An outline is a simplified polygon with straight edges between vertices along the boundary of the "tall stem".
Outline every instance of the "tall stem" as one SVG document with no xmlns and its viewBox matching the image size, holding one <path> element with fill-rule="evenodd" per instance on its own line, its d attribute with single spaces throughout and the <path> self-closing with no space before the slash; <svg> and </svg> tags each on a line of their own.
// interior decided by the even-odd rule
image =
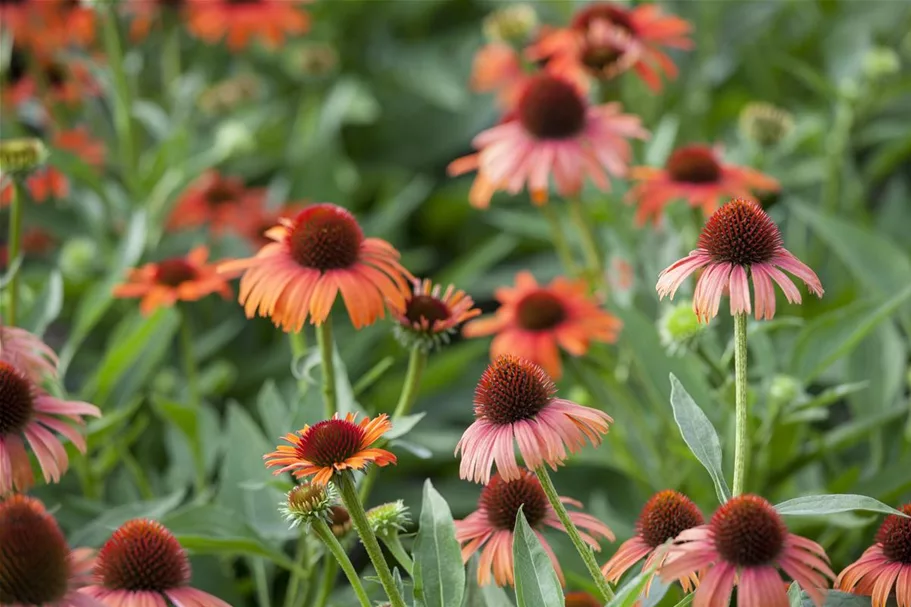
<svg viewBox="0 0 911 607">
<path fill-rule="evenodd" d="M 322 382 L 324 405 L 324 418 L 329 419 L 338 411 L 333 353 L 334 353 L 332 331 L 331 318 L 326 318 L 324 322 L 316 327 L 316 333 L 322 364 Z"/>
<path fill-rule="evenodd" d="M 350 515 L 355 528 L 376 570 L 382 585 L 391 602 L 392 607 L 407 607 L 396 586 L 391 572 L 376 538 L 369 523 L 363 507 L 358 497 L 356 488 L 350 472 L 339 472 L 334 477 L 334 481 L 339 490 L 342 500 Z"/>
<path fill-rule="evenodd" d="M 604 268 L 602 255 L 597 242 L 592 231 L 592 224 L 582 203 L 578 198 L 569 198 L 569 206 L 571 218 L 578 232 L 585 257 L 587 273 L 595 290 L 599 290 L 603 287 L 604 279 Z"/>
<path fill-rule="evenodd" d="M 187 308 L 181 308 L 180 345 L 181 355 L 189 393 L 191 407 L 195 415 L 199 415 L 202 407 L 201 394 L 199 386 L 198 373 L 193 344 L 193 339 L 189 319 L 189 314 Z M 191 439 L 191 448 L 196 471 L 195 481 L 197 494 L 202 494 L 206 487 L 206 478 L 205 463 L 199 434 Z"/>
<path fill-rule="evenodd" d="M 318 520 L 311 525 L 318 538 L 323 541 L 329 551 L 341 567 L 353 589 L 357 597 L 361 607 L 371 607 L 370 600 L 363 587 L 357 573 L 343 548 L 329 528 L 325 521 Z"/>
<path fill-rule="evenodd" d="M 614 597 L 614 593 L 600 569 L 591 547 L 584 541 L 575 525 L 571 520 L 553 485 L 545 466 L 536 467 L 535 472 L 550 503 L 564 527 L 600 592 L 603 600 L 609 600 Z"/>
<path fill-rule="evenodd" d="M 309 558 L 308 542 L 306 533 L 301 533 L 297 543 L 295 558 L 297 569 L 291 572 L 285 595 L 284 607 L 295 607 L 300 590 L 301 583 L 304 578 L 303 572 L 306 568 L 309 574 L 309 566 L 306 565 Z"/>
<path fill-rule="evenodd" d="M 737 496 L 744 492 L 749 448 L 748 423 L 749 419 L 747 397 L 747 341 L 746 330 L 747 318 L 745 314 L 737 314 L 734 318 L 735 364 L 736 432 L 733 495 Z"/>
<path fill-rule="evenodd" d="M 571 250 L 566 240 L 564 232 L 559 219 L 550 203 L 540 207 L 542 213 L 549 224 L 554 247 L 563 267 L 570 275 L 578 275 L 578 267 L 576 263 Z"/>
<path fill-rule="evenodd" d="M 24 194 L 24 189 L 18 178 L 14 178 L 11 185 L 12 189 L 12 199 L 10 209 L 10 215 L 8 237 L 8 262 L 11 266 L 20 255 L 21 249 L 22 215 L 22 210 Z M 15 326 L 17 310 L 19 277 L 21 273 L 21 266 L 15 270 L 9 281 L 9 290 L 8 312 L 6 321 L 8 325 Z"/>
<path fill-rule="evenodd" d="M 418 345 L 414 345 L 410 353 L 408 368 L 400 396 L 392 417 L 396 420 L 404 416 L 408 415 L 416 399 L 419 389 L 421 378 L 426 365 L 428 355 L 425 350 Z"/>
</svg>

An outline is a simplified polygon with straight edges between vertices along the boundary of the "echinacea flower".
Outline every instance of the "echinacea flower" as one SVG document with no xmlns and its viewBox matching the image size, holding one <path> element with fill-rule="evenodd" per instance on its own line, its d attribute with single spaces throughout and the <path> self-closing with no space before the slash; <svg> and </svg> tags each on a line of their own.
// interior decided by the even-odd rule
<svg viewBox="0 0 911 607">
<path fill-rule="evenodd" d="M 33 99 L 37 99 L 45 105 L 58 104 L 73 106 L 80 104 L 86 96 L 97 94 L 99 89 L 86 63 L 81 60 L 73 59 L 63 63 L 52 58 L 39 56 L 29 59 L 25 49 L 14 46 L 10 52 L 9 67 L 2 74 L 3 80 L 0 84 L 4 106 L 17 106 Z M 30 71 L 29 62 L 33 61 L 40 73 L 38 80 Z"/>
<path fill-rule="evenodd" d="M 170 258 L 156 263 L 151 263 L 130 271 L 127 282 L 115 287 L 113 294 L 119 298 L 142 298 L 140 309 L 143 314 L 149 315 L 159 307 L 171 307 L 178 301 L 195 301 L 216 292 L 226 299 L 231 298 L 231 289 L 225 278 L 216 271 L 216 266 L 207 263 L 208 250 L 204 245 L 194 249 L 185 257 Z"/>
<path fill-rule="evenodd" d="M 569 79 L 544 72 L 527 79 L 517 100 L 514 116 L 476 136 L 471 143 L 479 152 L 455 160 L 447 167 L 451 176 L 474 171 L 478 173 L 469 196 L 471 204 L 479 208 L 487 208 L 494 192 L 504 190 L 514 195 L 527 186 L 533 202 L 540 205 L 547 202 L 550 176 L 554 179 L 556 189 L 562 196 L 573 196 L 579 193 L 587 176 L 602 191 L 610 188 L 607 174 L 619 177 L 625 175 L 631 155 L 630 138 L 645 138 L 649 135 L 636 115 L 622 113 L 619 103 L 591 106 L 583 91 Z"/>
<path fill-rule="evenodd" d="M 516 462 L 515 443 L 528 469 L 536 469 L 546 463 L 554 469 L 565 461 L 568 451 L 573 454 L 589 441 L 597 447 L 613 419 L 604 412 L 556 397 L 556 386 L 540 366 L 516 356 L 504 355 L 496 358 L 484 372 L 476 388 L 474 399 L 475 420 L 463 434 L 456 447 L 456 456 L 461 452 L 460 478 L 487 484 L 494 462 L 503 480 L 514 480 L 524 474 Z"/>
<path fill-rule="evenodd" d="M 865 551 L 861 557 L 842 571 L 836 581 L 836 588 L 846 591 L 871 596 L 873 607 L 885 607 L 893 590 L 895 599 L 898 607 L 911 607 L 911 517 L 911 502 L 899 509 L 908 517 L 890 515 L 885 518 L 877 534 L 875 543 Z"/>
<path fill-rule="evenodd" d="M 324 203 L 307 206 L 292 219 L 281 219 L 279 224 L 268 231 L 267 235 L 272 241 L 261 249 L 254 257 L 226 262 L 219 267 L 219 272 L 228 273 L 242 272 L 239 299 L 249 319 L 257 314 L 271 317 L 275 325 L 283 328 L 286 332 L 299 331 L 309 316 L 311 324 L 320 325 L 328 318 L 332 306 L 340 292 L 353 326 L 360 329 L 385 316 L 384 300 L 389 300 L 394 307 L 403 307 L 408 288 L 408 281 L 414 277 L 399 263 L 399 253 L 385 240 L 366 237 L 351 212 L 332 204 Z"/>
<path fill-rule="evenodd" d="M 565 581 L 560 565 L 542 531 L 548 527 L 566 532 L 534 473 L 523 469 L 511 480 L 507 480 L 499 474 L 494 475 L 482 490 L 477 509 L 462 520 L 455 522 L 456 538 L 462 545 L 462 558 L 466 563 L 473 554 L 481 550 L 477 578 L 479 586 L 491 583 L 491 572 L 496 586 L 514 585 L 513 564 L 513 539 L 516 520 L 520 507 L 528 524 L 537 536 L 548 555 L 561 582 Z M 612 542 L 615 536 L 610 529 L 591 515 L 582 512 L 568 511 L 571 521 L 579 528 L 581 538 L 595 550 L 600 550 L 598 536 Z M 582 504 L 574 499 L 561 497 L 560 502 L 582 509 Z"/>
<path fill-rule="evenodd" d="M 192 34 L 209 43 L 216 43 L 224 38 L 229 49 L 236 51 L 242 50 L 255 39 L 268 48 L 276 48 L 284 42 L 287 36 L 297 36 L 305 33 L 309 28 L 309 15 L 299 7 L 310 0 L 244 0 L 240 2 L 233 0 L 187 0 L 186 15 L 187 27 Z"/>
<path fill-rule="evenodd" d="M 491 42 L 480 48 L 475 55 L 473 62 L 470 83 L 471 90 L 481 93 L 495 92 L 499 105 L 506 111 L 512 110 L 516 105 L 522 91 L 522 85 L 528 77 L 523 68 L 520 56 L 512 46 L 503 42 Z"/>
<path fill-rule="evenodd" d="M 588 293 L 585 281 L 557 277 L 547 286 L 540 286 L 530 272 L 524 271 L 517 274 L 515 288 L 501 287 L 494 292 L 501 305 L 494 315 L 469 322 L 462 331 L 467 338 L 496 334 L 491 344 L 491 359 L 506 354 L 517 354 L 541 366 L 552 378 L 559 379 L 563 373 L 559 352 L 561 348 L 572 356 L 582 356 L 587 352 L 591 342 L 615 342 L 622 325 L 618 319 L 602 309 Z"/>
<path fill-rule="evenodd" d="M 752 282 L 755 299 L 755 319 L 773 319 L 776 307 L 773 281 L 781 288 L 790 303 L 801 303 L 801 294 L 792 281 L 782 270 L 786 270 L 801 279 L 810 291 L 821 298 L 824 292 L 820 280 L 814 272 L 784 248 L 778 227 L 758 204 L 750 200 L 734 199 L 720 208 L 709 218 L 698 240 L 698 248 L 661 272 L 656 288 L 660 298 L 668 296 L 672 299 L 677 289 L 688 276 L 700 268 L 706 267 L 698 279 L 693 300 L 693 310 L 703 323 L 717 316 L 722 295 L 729 293 L 731 315 L 751 313 L 750 283 Z"/>
<path fill-rule="evenodd" d="M 92 137 L 85 125 L 66 130 L 57 131 L 54 135 L 53 147 L 68 152 L 77 157 L 90 166 L 99 167 L 105 163 L 106 149 L 103 142 Z"/>
<path fill-rule="evenodd" d="M 673 490 L 665 490 L 654 495 L 643 507 L 635 526 L 636 533 L 633 537 L 622 544 L 611 559 L 602 568 L 602 572 L 607 580 L 612 583 L 618 582 L 624 573 L 636 563 L 644 558 L 643 572 L 666 563 L 668 554 L 666 550 L 660 550 L 668 540 L 676 538 L 681 532 L 704 524 L 704 517 L 695 504 L 685 495 Z M 695 574 L 683 575 L 679 580 L 685 592 L 690 592 L 697 581 Z M 644 592 L 648 593 L 648 585 Z"/>
<path fill-rule="evenodd" d="M 739 495 L 718 508 L 709 523 L 681 532 L 669 550 L 668 560 L 660 570 L 661 577 L 670 582 L 698 572 L 701 581 L 695 594 L 694 607 L 711 607 L 727 605 L 734 586 L 738 586 L 738 607 L 789 607 L 786 586 L 778 572 L 779 568 L 796 581 L 819 607 L 823 604 L 830 579 L 835 577 L 823 548 L 811 540 L 789 533 L 780 515 L 768 501 L 755 495 Z"/>
<path fill-rule="evenodd" d="M 35 203 L 40 204 L 52 198 L 57 199 L 66 198 L 69 194 L 69 183 L 65 175 L 53 166 L 45 166 L 31 173 L 25 180 L 25 185 L 30 201 Z M 14 192 L 12 183 L 6 183 L 0 191 L 0 209 L 11 204 Z"/>
<path fill-rule="evenodd" d="M 93 583 L 80 591 L 110 607 L 166 607 L 170 605 L 190 607 L 231 607 L 229 604 L 203 591 L 190 587 L 191 567 L 185 551 L 173 534 L 160 523 L 146 519 L 133 519 L 116 530 L 99 551 L 95 565 Z"/>
<path fill-rule="evenodd" d="M 77 591 L 87 582 L 92 565 L 92 551 L 87 549 L 70 550 L 66 540 L 56 521 L 39 500 L 23 495 L 14 495 L 0 502 L 0 586 L 0 603 L 6 607 L 102 607 L 101 603 Z"/>
<path fill-rule="evenodd" d="M 27 377 L 33 384 L 41 384 L 45 379 L 57 379 L 57 370 L 58 358 L 55 352 L 38 337 L 24 329 L 12 326 L 4 326 L 0 321 L 0 362 L 5 362 L 15 367 Z"/>
<path fill-rule="evenodd" d="M 241 178 L 223 175 L 214 170 L 209 170 L 195 180 L 179 198 L 168 220 L 168 228 L 173 229 L 188 229 L 208 225 L 216 236 L 228 231 L 242 234 L 259 214 L 265 198 L 265 192 L 258 188 L 246 188 Z"/>
<path fill-rule="evenodd" d="M 328 521 L 332 516 L 333 505 L 339 499 L 333 485 L 320 485 L 304 483 L 296 486 L 286 494 L 286 499 L 279 504 L 279 510 L 290 524 L 292 529 L 301 526 L 306 530 L 316 520 Z"/>
<path fill-rule="evenodd" d="M 693 208 L 700 207 L 707 217 L 716 210 L 721 200 L 725 198 L 751 198 L 754 190 L 773 192 L 780 188 L 776 180 L 753 169 L 725 163 L 717 150 L 709 146 L 693 144 L 678 148 L 670 156 L 663 168 L 635 167 L 630 170 L 630 179 L 639 182 L 631 188 L 626 197 L 627 202 L 637 205 L 636 220 L 639 225 L 643 225 L 649 220 L 657 223 L 665 206 L 675 200 L 686 200 Z"/>
<path fill-rule="evenodd" d="M 371 462 L 381 467 L 396 463 L 396 456 L 388 451 L 371 446 L 392 427 L 387 414 L 382 414 L 373 419 L 365 418 L 356 424 L 356 414 L 348 413 L 343 420 L 336 413 L 331 419 L 322 421 L 312 426 L 307 425 L 299 431 L 285 435 L 283 439 L 291 445 L 279 445 L 276 451 L 263 455 L 267 468 L 279 468 L 272 473 L 276 475 L 291 471 L 297 479 L 313 476 L 311 483 L 317 486 L 325 486 L 337 472 L 348 470 L 363 470 Z"/>
<path fill-rule="evenodd" d="M 62 400 L 45 392 L 29 374 L 32 370 L 27 366 L 23 368 L 0 359 L 0 497 L 12 491 L 23 491 L 32 486 L 34 479 L 31 464 L 23 439 L 23 435 L 34 452 L 46 482 L 58 482 L 68 467 L 68 455 L 55 432 L 69 439 L 80 452 L 86 453 L 86 441 L 77 428 L 63 419 L 69 420 L 79 425 L 83 424 L 82 416 L 100 416 L 100 409 L 88 403 Z M 38 362 L 32 357 L 32 364 Z"/>
<path fill-rule="evenodd" d="M 394 328 L 397 338 L 407 347 L 418 345 L 427 351 L 449 341 L 450 337 L 462 323 L 479 315 L 481 311 L 474 307 L 473 299 L 463 291 L 455 289 L 453 285 L 449 285 L 443 293 L 440 284 L 434 285 L 429 279 L 415 280 L 412 294 L 407 297 L 403 307 L 392 310 L 397 323 Z"/>
<path fill-rule="evenodd" d="M 33 18 L 29 34 L 25 39 L 30 49 L 44 57 L 49 57 L 58 51 L 68 46 L 86 47 L 94 43 L 96 31 L 96 10 L 85 3 L 71 0 L 33 0 L 34 9 L 31 14 Z"/>
</svg>

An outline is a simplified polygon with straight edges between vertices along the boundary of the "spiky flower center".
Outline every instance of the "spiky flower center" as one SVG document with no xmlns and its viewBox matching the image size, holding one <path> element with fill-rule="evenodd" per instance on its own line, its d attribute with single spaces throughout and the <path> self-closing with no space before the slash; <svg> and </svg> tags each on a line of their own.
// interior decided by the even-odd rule
<svg viewBox="0 0 911 607">
<path fill-rule="evenodd" d="M 704 518 L 696 505 L 687 496 L 672 490 L 666 490 L 656 494 L 645 504 L 636 523 L 637 534 L 650 546 L 655 548 L 676 537 L 680 532 L 704 524 Z"/>
<path fill-rule="evenodd" d="M 365 432 L 358 424 L 342 419 L 329 419 L 317 423 L 309 428 L 301 435 L 300 440 L 296 448 L 296 452 L 299 457 L 322 467 L 330 467 L 336 464 L 340 464 L 360 451 Z"/>
<path fill-rule="evenodd" d="M 406 306 L 405 317 L 412 323 L 420 324 L 426 319 L 428 326 L 432 328 L 435 323 L 449 319 L 451 314 L 447 305 L 439 299 L 431 295 L 420 294 L 414 296 L 407 302 Z"/>
<path fill-rule="evenodd" d="M 530 293 L 522 298 L 517 304 L 516 314 L 518 323 L 522 328 L 531 331 L 544 331 L 552 329 L 566 319 L 567 312 L 561 299 L 549 291 L 541 289 Z"/>
<path fill-rule="evenodd" d="M 484 418 L 495 424 L 504 425 L 535 417 L 553 399 L 556 389 L 550 377 L 538 366 L 524 359 L 510 355 L 502 355 L 490 364 L 482 376 L 475 391 L 475 413 L 478 418 Z"/>
<path fill-rule="evenodd" d="M 28 379 L 9 363 L 0 361 L 0 437 L 21 433 L 26 427 L 31 419 L 34 411 L 34 398 L 31 384 Z"/>
<path fill-rule="evenodd" d="M 128 522 L 115 531 L 99 552 L 95 569 L 96 575 L 106 589 L 113 590 L 162 592 L 187 585 L 190 578 L 190 568 L 185 552 L 171 532 L 159 523 L 145 519 L 136 519 Z"/>
<path fill-rule="evenodd" d="M 698 240 L 698 247 L 707 251 L 715 262 L 731 263 L 744 266 L 769 262 L 782 248 L 782 239 L 778 228 L 765 211 L 759 205 L 744 199 L 734 199 L 721 207 L 709 218 Z"/>
<path fill-rule="evenodd" d="M 198 271 L 192 264 L 181 258 L 173 258 L 162 261 L 158 264 L 155 274 L 155 280 L 157 283 L 171 287 L 176 287 L 186 282 L 194 280 L 198 277 Z"/>
<path fill-rule="evenodd" d="M 302 484 L 294 487 L 287 495 L 288 510 L 293 513 L 301 515 L 305 515 L 318 514 L 325 511 L 328 500 L 326 488 L 318 485 Z"/>
<path fill-rule="evenodd" d="M 674 181 L 693 184 L 709 184 L 719 181 L 722 171 L 714 151 L 707 146 L 695 145 L 680 147 L 672 153 L 666 164 L 666 168 Z"/>
<path fill-rule="evenodd" d="M 878 531 L 876 541 L 882 545 L 883 553 L 889 560 L 911 566 L 911 518 L 901 517 L 897 515 L 888 515 Z M 900 510 L 905 514 L 911 516 L 911 503 L 907 503 Z"/>
<path fill-rule="evenodd" d="M 566 80 L 546 74 L 542 74 L 530 80 L 520 98 L 517 110 L 519 119 L 524 128 L 537 139 L 561 140 L 571 138 L 579 134 L 585 126 L 586 102 L 574 86 Z"/>
<path fill-rule="evenodd" d="M 295 219 L 288 239 L 291 255 L 299 265 L 323 272 L 329 270 L 347 268 L 355 264 L 359 258 L 361 245 L 364 239 L 363 233 L 352 214 L 340 207 L 330 204 L 317 204 L 309 207 L 300 212 Z"/>
<path fill-rule="evenodd" d="M 23 496 L 13 496 L 0 503 L 0 574 L 0 605 L 34 605 L 55 604 L 67 594 L 71 572 L 70 555 L 66 541 L 56 522 L 45 510 L 42 504 L 35 499 Z"/>
<path fill-rule="evenodd" d="M 479 505 L 486 510 L 489 523 L 498 529 L 513 531 L 519 509 L 522 506 L 523 513 L 530 527 L 535 528 L 541 524 L 547 516 L 549 504 L 547 497 L 538 480 L 532 472 L 524 470 L 517 480 L 505 481 L 499 474 L 495 474 L 484 488 L 480 496 Z"/>
<path fill-rule="evenodd" d="M 769 564 L 775 561 L 782 551 L 788 531 L 781 517 L 770 503 L 761 497 L 750 495 L 741 495 L 731 499 L 717 510 L 710 523 L 716 549 L 726 562 L 743 567 L 748 567 Z"/>
</svg>

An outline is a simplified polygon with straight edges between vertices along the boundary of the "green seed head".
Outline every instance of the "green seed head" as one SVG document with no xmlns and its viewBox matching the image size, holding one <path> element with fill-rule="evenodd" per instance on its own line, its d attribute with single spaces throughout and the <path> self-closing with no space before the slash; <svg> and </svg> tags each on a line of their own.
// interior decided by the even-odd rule
<svg viewBox="0 0 911 607">
<path fill-rule="evenodd" d="M 403 500 L 397 500 L 370 509 L 367 513 L 367 517 L 373 531 L 378 535 L 393 534 L 403 531 L 410 522 L 410 517 L 409 510 L 404 504 Z"/>
<path fill-rule="evenodd" d="M 48 154 L 47 149 L 41 140 L 34 138 L 0 140 L 0 174 L 21 175 L 29 173 L 41 166 L 46 161 Z"/>
</svg>

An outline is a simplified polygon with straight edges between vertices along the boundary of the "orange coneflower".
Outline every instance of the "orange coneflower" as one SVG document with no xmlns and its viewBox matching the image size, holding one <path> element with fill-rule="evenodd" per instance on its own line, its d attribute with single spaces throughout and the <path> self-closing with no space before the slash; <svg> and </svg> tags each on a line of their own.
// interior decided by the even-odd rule
<svg viewBox="0 0 911 607">
<path fill-rule="evenodd" d="M 53 147 L 66 151 L 78 157 L 87 164 L 98 167 L 104 164 L 106 155 L 106 149 L 103 141 L 93 138 L 86 126 L 82 125 L 70 129 L 57 131 L 53 138 Z"/>
<path fill-rule="evenodd" d="M 247 188 L 239 177 L 221 175 L 217 170 L 209 170 L 196 179 L 180 197 L 168 221 L 168 227 L 172 229 L 184 229 L 193 228 L 208 224 L 215 234 L 221 234 L 227 231 L 243 234 L 250 229 L 250 225 L 260 213 L 265 199 L 265 191 L 260 188 Z"/>
<path fill-rule="evenodd" d="M 190 32 L 209 43 L 215 43 L 225 37 L 229 49 L 236 51 L 244 49 L 255 37 L 268 47 L 275 48 L 284 42 L 286 35 L 301 35 L 309 29 L 309 15 L 299 7 L 310 0 L 188 0 L 187 9 L 187 25 Z"/>
<path fill-rule="evenodd" d="M 309 205 L 306 201 L 286 204 L 276 208 L 269 208 L 264 204 L 257 205 L 256 209 L 250 209 L 250 213 L 239 229 L 239 234 L 244 236 L 254 250 L 258 250 L 273 241 L 268 237 L 268 230 L 281 223 L 282 219 L 291 220 Z"/>
<path fill-rule="evenodd" d="M 323 203 L 308 206 L 292 219 L 283 219 L 266 234 L 272 241 L 263 247 L 254 257 L 222 263 L 218 271 L 230 274 L 243 271 L 239 299 L 249 319 L 257 314 L 271 317 L 274 323 L 287 331 L 299 331 L 309 316 L 311 324 L 319 325 L 326 321 L 334 301 L 340 292 L 355 329 L 369 325 L 385 315 L 384 298 L 397 307 L 402 306 L 409 291 L 408 281 L 414 277 L 399 263 L 399 253 L 386 241 L 375 238 L 366 238 L 353 215 L 346 210 L 333 204 Z"/>
<path fill-rule="evenodd" d="M 31 202 L 42 203 L 51 198 L 59 199 L 68 197 L 69 191 L 69 183 L 65 175 L 53 166 L 45 166 L 35 171 L 26 178 L 25 185 Z M 0 191 L 0 209 L 11 204 L 13 193 L 13 183 L 7 183 Z"/>
<path fill-rule="evenodd" d="M 0 3 L 0 27 L 9 28 L 17 44 L 27 48 L 43 58 L 49 58 L 57 51 L 69 45 L 84 47 L 92 43 L 95 38 L 95 11 L 91 7 L 72 0 L 7 0 Z"/>
<path fill-rule="evenodd" d="M 282 438 L 291 445 L 279 445 L 276 451 L 263 455 L 267 468 L 277 468 L 275 475 L 291 471 L 296 478 L 313 477 L 312 484 L 324 487 L 337 472 L 348 470 L 363 470 L 368 464 L 373 463 L 381 467 L 396 463 L 396 456 L 388 451 L 371 447 L 380 437 L 391 429 L 392 425 L 387 415 L 382 414 L 373 419 L 365 418 L 356 424 L 356 414 L 348 413 L 343 420 L 336 413 L 331 419 L 322 421 L 312 426 L 308 425 L 296 432 L 287 434 Z"/>
<path fill-rule="evenodd" d="M 208 256 L 208 249 L 204 246 L 198 246 L 185 257 L 170 258 L 156 263 L 151 263 L 130 271 L 128 281 L 114 288 L 114 296 L 122 298 L 142 298 L 140 309 L 143 314 L 151 314 L 160 306 L 169 307 L 179 301 L 194 301 L 216 292 L 226 299 L 231 297 L 231 288 L 227 283 L 226 278 L 218 273 L 215 265 L 206 263 Z"/>
<path fill-rule="evenodd" d="M 663 169 L 650 167 L 635 167 L 630 170 L 630 178 L 639 182 L 631 188 L 626 201 L 637 205 L 636 219 L 639 225 L 643 225 L 650 219 L 657 224 L 664 206 L 677 199 L 685 200 L 693 207 L 701 207 L 706 217 L 715 211 L 721 199 L 734 197 L 751 198 L 753 190 L 776 191 L 780 188 L 776 180 L 752 169 L 724 163 L 718 151 L 710 146 L 694 144 L 678 148 L 670 156 Z"/>
<path fill-rule="evenodd" d="M 134 41 L 140 41 L 146 37 L 156 22 L 160 20 L 164 12 L 171 12 L 175 17 L 181 16 L 189 0 L 126 0 L 125 7 L 132 17 L 130 28 L 130 38 Z"/>
<path fill-rule="evenodd" d="M 465 336 L 474 337 L 496 334 L 491 346 L 491 358 L 504 354 L 517 354 L 540 365 L 555 379 L 563 374 L 558 350 L 562 349 L 574 356 L 584 355 L 592 341 L 615 342 L 621 326 L 621 321 L 599 307 L 598 303 L 588 295 L 585 281 L 558 277 L 546 286 L 540 286 L 530 272 L 524 271 L 517 274 L 515 288 L 501 287 L 494 294 L 501 305 L 494 316 L 475 320 L 467 324 L 463 330 Z"/>
<path fill-rule="evenodd" d="M 36 98 L 44 104 L 58 103 L 66 105 L 78 105 L 86 95 L 97 93 L 99 89 L 88 68 L 83 62 L 76 60 L 69 61 L 65 64 L 48 57 L 36 55 L 35 64 L 40 71 L 38 77 L 30 73 L 25 53 L 29 51 L 21 47 L 14 47 L 11 52 L 8 70 L 3 73 L 4 79 L 0 84 L 0 89 L 4 105 L 15 106 Z"/>
<path fill-rule="evenodd" d="M 395 329 L 397 337 L 407 346 L 419 345 L 427 350 L 449 341 L 450 337 L 462 323 L 481 314 L 480 310 L 474 307 L 474 300 L 463 291 L 455 289 L 454 285 L 449 285 L 443 293 L 440 284 L 435 285 L 428 279 L 414 281 L 413 293 L 406 299 L 404 306 L 393 310 L 397 323 Z"/>
</svg>

